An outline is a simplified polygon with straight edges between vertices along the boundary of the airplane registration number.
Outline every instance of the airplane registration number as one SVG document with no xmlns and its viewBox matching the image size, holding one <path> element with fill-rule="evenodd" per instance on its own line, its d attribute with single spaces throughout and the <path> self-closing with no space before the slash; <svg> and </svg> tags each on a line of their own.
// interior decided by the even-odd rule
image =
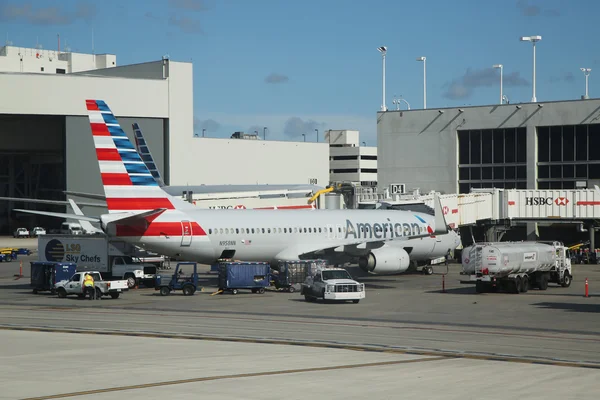
<svg viewBox="0 0 600 400">
<path fill-rule="evenodd" d="M 234 246 L 236 245 L 236 241 L 231 241 L 232 240 L 228 241 L 220 241 L 219 244 L 221 246 Z"/>
</svg>

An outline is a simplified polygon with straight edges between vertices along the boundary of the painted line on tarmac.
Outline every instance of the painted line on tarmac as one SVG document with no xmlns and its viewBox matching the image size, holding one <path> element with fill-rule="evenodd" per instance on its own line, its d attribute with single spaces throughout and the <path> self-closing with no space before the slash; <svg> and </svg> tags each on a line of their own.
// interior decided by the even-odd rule
<svg viewBox="0 0 600 400">
<path fill-rule="evenodd" d="M 114 392 L 126 391 L 185 384 L 228 379 L 269 376 L 299 373 L 330 371 L 359 368 L 363 368 L 425 362 L 447 360 L 451 358 L 447 357 L 428 357 L 415 359 L 377 362 L 371 363 L 353 364 L 323 367 L 317 367 L 275 371 L 269 371 L 252 373 L 225 375 L 204 377 L 184 379 L 133 385 L 100 389 L 67 393 L 46 396 L 26 398 L 22 400 L 39 400 L 56 399 Z"/>
<path fill-rule="evenodd" d="M 352 345 L 341 343 L 304 342 L 291 340 L 232 337 L 223 337 L 204 335 L 175 334 L 148 332 L 104 331 L 94 330 L 84 330 L 61 328 L 12 326 L 0 326 L 0 330 L 24 331 L 54 333 L 63 333 L 114 336 L 141 337 L 150 338 L 169 339 L 214 341 L 243 343 L 299 346 L 380 353 L 424 356 L 431 357 L 443 357 L 447 358 L 505 362 L 579 368 L 600 369 L 600 363 L 581 361 L 580 362 L 554 359 L 541 359 L 533 357 L 527 357 L 497 354 L 489 353 L 490 354 L 456 352 L 439 349 L 408 349 L 381 347 L 375 344 L 371 346 L 367 345 Z"/>
</svg>

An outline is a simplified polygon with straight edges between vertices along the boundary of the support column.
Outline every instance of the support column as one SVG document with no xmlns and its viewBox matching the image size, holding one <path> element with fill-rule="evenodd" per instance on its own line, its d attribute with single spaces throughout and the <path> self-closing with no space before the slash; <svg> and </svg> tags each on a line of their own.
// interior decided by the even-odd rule
<svg viewBox="0 0 600 400">
<path fill-rule="evenodd" d="M 537 227 L 537 223 L 528 222 L 527 224 L 526 222 L 526 229 L 527 241 L 537 241 L 539 238 Z"/>
<path fill-rule="evenodd" d="M 590 249 L 590 253 L 594 252 L 595 248 L 595 234 L 594 225 L 593 223 L 589 223 L 587 227 L 589 233 Z"/>
</svg>

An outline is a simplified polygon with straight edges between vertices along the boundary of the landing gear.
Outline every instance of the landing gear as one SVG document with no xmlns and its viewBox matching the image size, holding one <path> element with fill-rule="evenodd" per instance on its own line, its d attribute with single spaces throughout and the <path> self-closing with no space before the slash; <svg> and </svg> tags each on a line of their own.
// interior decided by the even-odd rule
<svg viewBox="0 0 600 400">
<path fill-rule="evenodd" d="M 423 274 L 428 275 L 432 275 L 433 273 L 433 267 L 431 266 L 424 266 L 422 269 Z"/>
</svg>

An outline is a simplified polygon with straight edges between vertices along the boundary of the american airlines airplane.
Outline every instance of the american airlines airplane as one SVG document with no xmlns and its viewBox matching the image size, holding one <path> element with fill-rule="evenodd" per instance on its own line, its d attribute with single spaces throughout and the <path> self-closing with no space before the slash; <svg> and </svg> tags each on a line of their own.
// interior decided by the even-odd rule
<svg viewBox="0 0 600 400">
<path fill-rule="evenodd" d="M 177 258 L 209 264 L 221 258 L 233 258 L 249 261 L 270 261 L 324 258 L 335 264 L 358 258 L 360 268 L 373 273 L 386 274 L 405 272 L 410 264 L 410 254 L 421 239 L 449 233 L 438 197 L 435 202 L 435 215 L 408 211 L 368 210 L 291 210 L 283 212 L 276 210 L 220 210 L 200 209 L 165 192 L 156 181 L 105 102 L 100 100 L 86 100 L 91 128 L 108 210 L 98 218 L 73 214 L 26 210 L 15 211 L 100 223 L 104 231 L 109 235 L 155 252 Z"/>
</svg>

